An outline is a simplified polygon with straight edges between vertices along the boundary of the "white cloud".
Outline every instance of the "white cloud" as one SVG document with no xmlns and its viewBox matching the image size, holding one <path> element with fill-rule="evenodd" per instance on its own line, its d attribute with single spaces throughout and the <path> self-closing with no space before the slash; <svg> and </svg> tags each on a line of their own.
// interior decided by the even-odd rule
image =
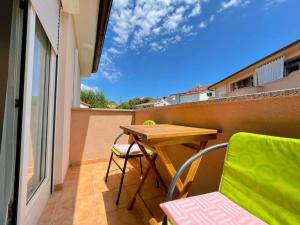
<svg viewBox="0 0 300 225">
<path fill-rule="evenodd" d="M 186 10 L 186 8 L 182 6 L 178 7 L 175 12 L 167 18 L 163 25 L 164 28 L 168 31 L 174 31 L 178 26 L 182 21 L 183 23 L 183 15 Z"/>
<path fill-rule="evenodd" d="M 189 25 L 189 18 L 197 16 L 201 14 L 202 3 L 203 4 L 209 1 L 207 0 L 129 0 L 114 0 L 111 15 L 109 29 L 112 33 L 113 45 L 120 48 L 137 50 L 142 47 L 147 45 L 151 48 L 150 43 L 158 43 L 159 39 L 165 39 L 177 35 L 180 35 L 188 30 L 184 29 L 178 29 L 178 28 Z M 194 32 L 190 29 L 191 35 Z M 188 37 L 190 34 L 185 33 Z"/>
<path fill-rule="evenodd" d="M 81 84 L 81 90 L 93 91 L 94 92 L 99 92 L 99 88 L 97 86 L 93 87 L 87 86 L 89 85 Z"/>
<path fill-rule="evenodd" d="M 111 47 L 113 48 L 109 48 L 107 51 L 110 53 L 115 54 L 120 54 L 120 51 L 115 48 Z"/>
<path fill-rule="evenodd" d="M 182 32 L 185 33 L 190 33 L 193 28 L 193 26 L 191 25 L 184 25 L 182 28 Z"/>
<path fill-rule="evenodd" d="M 228 0 L 226 1 L 222 1 L 221 4 L 220 8 L 218 12 L 222 12 L 223 11 L 231 8 L 240 6 L 245 7 L 251 3 L 251 1 L 249 0 Z"/>
<path fill-rule="evenodd" d="M 155 42 L 149 44 L 151 50 L 154 51 L 160 51 L 164 50 L 164 47 L 161 45 Z"/>
<path fill-rule="evenodd" d="M 114 63 L 113 61 L 114 55 L 110 55 L 108 51 L 105 50 L 102 54 L 100 63 L 98 72 L 92 75 L 92 77 L 96 79 L 101 78 L 103 78 L 107 80 L 111 83 L 113 83 L 117 81 L 122 75 L 122 73 L 116 68 Z"/>
<path fill-rule="evenodd" d="M 265 5 L 264 9 L 267 10 L 274 6 L 277 6 L 287 1 L 285 0 L 265 0 Z"/>
<path fill-rule="evenodd" d="M 247 0 L 245 1 L 240 5 L 244 8 L 247 7 L 250 3 L 251 5 L 251 0 Z"/>
<path fill-rule="evenodd" d="M 198 28 L 199 28 L 203 29 L 207 27 L 207 26 L 206 22 L 202 21 L 198 26 Z"/>
<path fill-rule="evenodd" d="M 211 0 L 114 0 L 109 23 L 108 33 L 111 37 L 110 47 L 103 52 L 101 59 L 99 70 L 94 76 L 104 78 L 113 83 L 117 81 L 123 74 L 115 67 L 114 59 L 129 50 L 134 50 L 139 55 L 140 49 L 145 48 L 155 52 L 165 51 L 171 45 L 177 44 L 182 41 L 187 37 L 197 35 L 197 32 L 190 23 L 190 20 L 197 16 L 201 15 L 203 4 L 207 4 Z M 223 11 L 235 7 L 245 7 L 251 3 L 251 0 L 222 0 L 220 7 L 217 13 L 213 14 L 206 20 L 196 25 L 196 28 L 205 29 L 208 25 L 208 23 L 212 23 L 217 15 Z M 282 2 L 286 0 L 264 0 L 268 6 L 273 5 L 277 2 Z"/>
<path fill-rule="evenodd" d="M 201 14 L 201 7 L 200 3 L 196 4 L 195 6 L 189 15 L 189 17 L 191 17 Z"/>
</svg>

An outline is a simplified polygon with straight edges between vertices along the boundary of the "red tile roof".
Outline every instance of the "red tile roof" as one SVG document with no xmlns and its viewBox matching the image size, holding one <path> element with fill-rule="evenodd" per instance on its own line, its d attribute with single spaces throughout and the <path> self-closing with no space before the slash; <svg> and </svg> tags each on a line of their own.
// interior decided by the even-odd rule
<svg viewBox="0 0 300 225">
<path fill-rule="evenodd" d="M 80 100 L 80 104 L 87 106 L 87 107 L 91 108 L 91 105 L 85 102 Z"/>
</svg>

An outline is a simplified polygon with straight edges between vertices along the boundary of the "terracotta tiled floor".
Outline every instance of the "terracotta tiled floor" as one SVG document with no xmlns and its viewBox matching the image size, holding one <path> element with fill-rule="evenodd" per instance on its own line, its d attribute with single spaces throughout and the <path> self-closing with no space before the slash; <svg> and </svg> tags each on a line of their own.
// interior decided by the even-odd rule
<svg viewBox="0 0 300 225">
<path fill-rule="evenodd" d="M 128 165 L 120 201 L 119 206 L 114 205 L 120 180 L 121 172 L 113 163 L 107 183 L 103 182 L 108 163 L 107 162 L 84 165 L 77 167 L 72 167 L 68 170 L 62 192 L 58 191 L 53 194 L 49 200 L 45 209 L 39 221 L 39 225 L 130 225 L 138 225 L 149 224 L 149 213 L 146 217 L 144 206 L 138 198 L 133 210 L 128 211 L 127 208 L 131 198 L 137 187 L 140 180 L 139 169 L 139 165 L 137 160 L 132 159 Z M 150 174 L 141 193 L 149 209 L 151 209 L 152 215 L 158 221 L 162 220 L 163 214 L 159 207 L 159 203 L 165 200 L 165 195 L 163 191 L 155 186 L 155 176 Z"/>
</svg>

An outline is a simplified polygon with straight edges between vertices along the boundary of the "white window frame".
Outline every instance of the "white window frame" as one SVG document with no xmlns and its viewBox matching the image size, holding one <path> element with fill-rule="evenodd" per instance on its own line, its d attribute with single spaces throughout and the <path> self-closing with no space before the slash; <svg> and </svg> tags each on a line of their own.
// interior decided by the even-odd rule
<svg viewBox="0 0 300 225">
<path fill-rule="evenodd" d="M 34 42 L 35 36 L 36 14 L 31 4 L 29 2 L 28 11 L 27 31 L 26 54 L 25 68 L 24 91 L 24 97 L 23 110 L 21 146 L 20 167 L 19 194 L 18 202 L 17 223 L 19 225 L 32 225 L 37 224 L 39 218 L 46 205 L 47 201 L 50 196 L 51 187 L 52 149 L 54 114 L 54 107 L 55 95 L 54 91 L 55 79 L 56 57 L 54 49 L 52 47 L 51 49 L 50 68 L 48 113 L 47 133 L 46 166 L 46 173 L 45 178 L 37 190 L 28 203 L 26 198 L 27 192 L 27 172 L 29 157 L 28 158 L 30 127 L 31 101 L 34 54 Z"/>
</svg>

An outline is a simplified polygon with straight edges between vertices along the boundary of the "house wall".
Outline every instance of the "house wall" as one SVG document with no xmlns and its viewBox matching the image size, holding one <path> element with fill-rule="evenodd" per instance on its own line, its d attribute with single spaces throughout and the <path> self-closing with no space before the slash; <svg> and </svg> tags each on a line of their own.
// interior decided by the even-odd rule
<svg viewBox="0 0 300 225">
<path fill-rule="evenodd" d="M 55 163 L 54 184 L 62 184 L 69 165 L 70 124 L 71 118 L 71 111 L 74 91 L 73 88 L 75 76 L 75 68 L 79 65 L 75 61 L 75 55 L 76 43 L 73 23 L 73 19 L 72 15 L 66 13 L 62 13 L 61 16 L 60 37 L 59 56 L 58 74 L 57 93 L 57 98 L 56 125 L 55 148 Z"/>
<path fill-rule="evenodd" d="M 186 103 L 191 102 L 202 101 L 207 100 L 210 98 L 208 97 L 206 92 L 202 93 L 188 95 L 184 95 L 180 96 L 180 103 Z"/>
<path fill-rule="evenodd" d="M 139 110 L 135 111 L 135 123 L 139 124 L 146 119 L 150 119 L 154 120 L 158 123 L 163 123 L 192 126 L 197 127 L 214 128 L 223 130 L 223 133 L 219 134 L 217 140 L 208 142 L 208 145 L 225 142 L 227 142 L 234 133 L 242 131 L 279 136 L 286 137 L 300 138 L 300 89 L 297 91 L 285 91 L 269 93 L 263 93 L 258 95 L 235 97 L 224 99 L 218 99 L 201 102 L 170 106 L 159 108 Z M 219 151 L 208 154 L 201 162 L 201 165 L 191 189 L 191 195 L 209 192 L 217 190 L 222 172 L 225 151 Z M 177 167 L 183 163 L 187 158 L 193 154 L 193 151 L 181 146 L 173 146 L 165 150 L 169 152 L 169 157 Z M 167 181 L 169 178 L 164 168 L 158 160 L 157 166 Z"/>
<path fill-rule="evenodd" d="M 238 81 L 243 79 L 251 75 L 253 75 L 254 79 L 254 83 L 256 84 L 257 79 L 255 70 L 263 65 L 283 56 L 285 57 L 285 61 L 291 59 L 300 55 L 300 43 L 299 43 L 295 45 L 294 46 L 284 50 L 266 59 L 261 62 L 254 65 L 249 68 L 242 71 L 234 76 L 229 78 L 218 84 L 211 89 L 215 90 L 218 90 L 218 88 L 223 87 L 225 88 L 227 93 L 232 91 L 231 90 L 231 84 Z M 221 97 L 218 92 L 219 91 L 216 91 L 216 97 Z M 279 90 L 285 88 L 279 86 Z M 275 88 L 276 84 L 273 85 L 269 85 Z M 269 90 L 277 90 L 272 88 Z M 286 83 L 282 83 L 283 86 Z M 286 86 L 291 86 L 289 85 L 288 85 Z M 267 89 L 269 88 L 268 86 Z"/>
<path fill-rule="evenodd" d="M 200 98 L 199 94 L 192 94 L 190 95 L 186 95 L 180 96 L 180 103 L 193 102 L 199 101 L 200 99 Z"/>
<path fill-rule="evenodd" d="M 232 92 L 228 92 L 225 96 L 227 97 L 234 96 L 250 94 L 254 94 L 255 93 L 272 91 L 281 90 L 287 89 L 298 88 L 300 87 L 300 71 L 295 71 L 286 77 L 267 83 L 263 86 L 248 87 L 239 89 Z"/>
<path fill-rule="evenodd" d="M 129 125 L 133 124 L 134 118 L 134 111 L 128 110 L 116 110 L 94 109 L 81 109 L 77 108 L 72 110 L 71 125 L 70 152 L 70 165 L 74 165 L 108 159 L 111 153 L 111 148 L 115 139 L 122 131 L 119 125 Z M 128 143 L 128 136 L 124 135 L 118 143 Z"/>
</svg>

